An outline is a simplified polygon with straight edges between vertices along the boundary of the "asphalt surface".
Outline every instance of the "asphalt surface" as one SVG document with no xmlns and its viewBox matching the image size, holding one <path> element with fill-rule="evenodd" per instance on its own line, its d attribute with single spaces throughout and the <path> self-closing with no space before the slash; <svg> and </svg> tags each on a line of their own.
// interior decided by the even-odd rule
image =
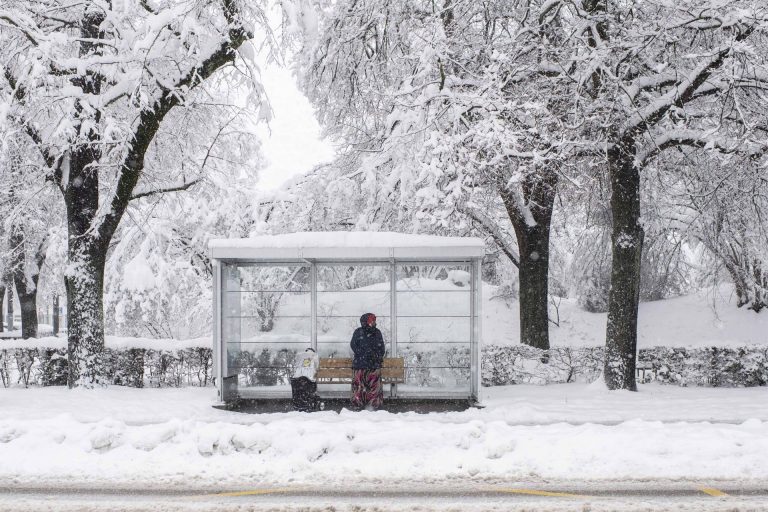
<svg viewBox="0 0 768 512">
<path fill-rule="evenodd" d="M 144 489 L 126 487 L 96 488 L 80 485 L 53 487 L 0 487 L 0 510 L 164 510 L 357 510 L 529 510 L 554 511 L 569 510 L 590 511 L 613 510 L 676 510 L 768 511 L 768 482 L 743 483 L 730 481 L 708 482 L 532 482 L 462 485 L 431 484 L 367 485 L 347 488 L 293 485 L 279 487 L 256 485 L 225 489 L 176 488 L 166 489 L 159 487 Z"/>
</svg>

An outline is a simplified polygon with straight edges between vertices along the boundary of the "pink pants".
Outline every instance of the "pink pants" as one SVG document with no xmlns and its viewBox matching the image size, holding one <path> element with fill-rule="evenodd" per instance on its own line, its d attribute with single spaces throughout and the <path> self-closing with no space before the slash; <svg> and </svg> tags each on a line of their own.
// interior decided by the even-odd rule
<svg viewBox="0 0 768 512">
<path fill-rule="evenodd" d="M 381 369 L 360 369 L 354 371 L 352 386 L 352 405 L 356 407 L 362 408 L 369 404 L 376 410 L 383 404 L 383 388 L 381 382 Z"/>
</svg>

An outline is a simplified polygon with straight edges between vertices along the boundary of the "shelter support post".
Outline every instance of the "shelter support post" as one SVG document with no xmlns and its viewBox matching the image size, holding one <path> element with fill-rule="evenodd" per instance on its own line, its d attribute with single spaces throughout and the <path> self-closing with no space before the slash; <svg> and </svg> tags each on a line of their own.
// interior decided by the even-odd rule
<svg viewBox="0 0 768 512">
<path fill-rule="evenodd" d="M 471 266 L 471 344 L 470 393 L 474 401 L 479 401 L 479 394 L 481 382 L 481 372 L 482 368 L 480 346 L 482 335 L 481 328 L 482 308 L 481 259 L 473 259 Z"/>
<path fill-rule="evenodd" d="M 213 260 L 212 265 L 213 282 L 212 305 L 213 312 L 212 319 L 213 323 L 212 328 L 213 370 L 213 374 L 216 384 L 219 400 L 223 401 L 222 390 L 222 379 L 224 375 L 223 368 L 221 325 L 222 321 L 221 294 L 221 265 L 218 260 Z"/>
<path fill-rule="evenodd" d="M 310 314 L 311 318 L 311 334 L 310 332 L 311 340 L 311 347 L 318 353 L 318 346 L 317 323 L 318 319 L 317 310 L 318 309 L 317 266 L 315 262 L 310 262 L 310 288 L 311 310 Z"/>
<path fill-rule="evenodd" d="M 393 259 L 390 266 L 390 338 L 390 357 L 397 357 L 398 352 L 397 339 L 397 262 Z M 397 383 L 390 384 L 390 393 L 392 398 L 397 398 Z"/>
</svg>

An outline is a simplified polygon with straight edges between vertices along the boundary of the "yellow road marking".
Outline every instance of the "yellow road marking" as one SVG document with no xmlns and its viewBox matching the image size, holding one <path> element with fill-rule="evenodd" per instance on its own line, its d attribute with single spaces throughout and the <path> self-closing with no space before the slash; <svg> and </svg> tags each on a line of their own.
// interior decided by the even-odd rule
<svg viewBox="0 0 768 512">
<path fill-rule="evenodd" d="M 558 497 L 581 498 L 587 498 L 590 496 L 568 493 L 547 491 L 531 489 L 504 488 L 502 489 L 493 489 L 494 491 L 499 492 L 515 494 L 533 495 L 537 496 Z"/>
<path fill-rule="evenodd" d="M 699 488 L 699 490 L 704 493 L 714 497 L 725 497 L 729 496 L 728 494 L 717 489 L 708 487 L 703 487 Z"/>
<path fill-rule="evenodd" d="M 239 496 L 260 495 L 275 493 L 282 493 L 290 491 L 292 489 L 281 489 L 257 489 L 245 491 L 228 492 L 211 494 L 207 496 L 235 497 Z"/>
</svg>

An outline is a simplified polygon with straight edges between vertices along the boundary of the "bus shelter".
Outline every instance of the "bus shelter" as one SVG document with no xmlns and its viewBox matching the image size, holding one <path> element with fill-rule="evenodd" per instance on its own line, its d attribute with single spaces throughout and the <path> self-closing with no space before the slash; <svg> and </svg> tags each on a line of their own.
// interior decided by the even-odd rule
<svg viewBox="0 0 768 512">
<path fill-rule="evenodd" d="M 222 239 L 210 241 L 213 270 L 213 333 L 214 371 L 220 400 L 229 401 L 238 398 L 290 398 L 290 385 L 296 353 L 311 347 L 323 358 L 351 358 L 350 339 L 363 313 L 375 313 L 385 341 L 388 357 L 403 358 L 406 382 L 388 385 L 387 398 L 477 399 L 480 382 L 481 300 L 480 266 L 485 250 L 483 239 L 376 232 L 309 232 L 238 239 Z M 320 383 L 317 392 L 327 398 L 349 396 L 349 385 Z"/>
</svg>

